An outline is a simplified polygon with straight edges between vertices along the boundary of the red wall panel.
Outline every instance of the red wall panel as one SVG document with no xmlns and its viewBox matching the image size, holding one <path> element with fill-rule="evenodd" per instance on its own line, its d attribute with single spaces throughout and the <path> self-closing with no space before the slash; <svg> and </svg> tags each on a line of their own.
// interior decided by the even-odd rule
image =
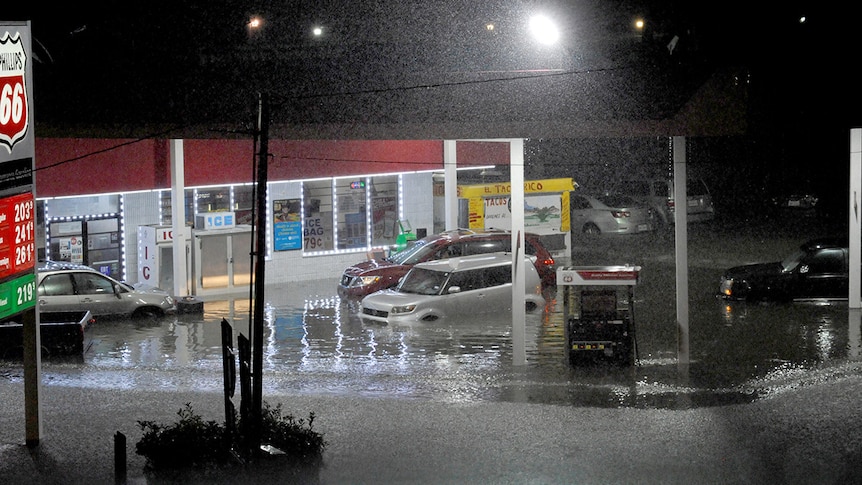
<svg viewBox="0 0 862 485">
<path fill-rule="evenodd" d="M 166 188 L 171 185 L 168 140 L 74 139 L 36 138 L 36 184 L 38 197 L 78 195 Z M 270 140 L 268 178 L 272 181 L 442 169 L 443 142 L 439 140 L 306 140 L 300 141 Z M 220 185 L 255 181 L 253 169 L 256 157 L 252 140 L 208 140 L 191 139 L 183 141 L 185 186 Z M 457 142 L 457 166 L 496 165 L 509 163 L 509 147 L 507 143 L 481 142 Z"/>
<path fill-rule="evenodd" d="M 37 197 L 44 197 L 144 190 L 158 187 L 157 182 L 156 157 L 158 140 L 87 139 L 37 139 L 35 145 L 36 167 L 35 180 Z"/>
</svg>

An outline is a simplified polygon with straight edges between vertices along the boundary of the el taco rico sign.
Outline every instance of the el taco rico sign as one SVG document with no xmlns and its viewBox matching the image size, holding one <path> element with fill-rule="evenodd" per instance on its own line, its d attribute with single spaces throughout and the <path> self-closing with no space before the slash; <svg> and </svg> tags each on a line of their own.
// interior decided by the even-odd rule
<svg viewBox="0 0 862 485">
<path fill-rule="evenodd" d="M 19 32 L 12 34 L 5 32 L 0 39 L 0 143 L 10 154 L 15 144 L 25 137 L 28 125 L 28 116 L 29 110 L 25 80 L 25 72 L 27 57 Z"/>
</svg>

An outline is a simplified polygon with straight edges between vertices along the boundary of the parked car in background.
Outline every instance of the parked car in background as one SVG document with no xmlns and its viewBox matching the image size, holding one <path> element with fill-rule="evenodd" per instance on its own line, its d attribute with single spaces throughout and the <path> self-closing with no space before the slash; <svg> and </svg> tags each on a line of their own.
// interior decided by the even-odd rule
<svg viewBox="0 0 862 485">
<path fill-rule="evenodd" d="M 412 242 L 408 247 L 385 258 L 363 261 L 345 269 L 338 283 L 338 295 L 344 298 L 360 298 L 377 291 L 396 286 L 401 278 L 417 263 L 453 257 L 504 251 L 511 251 L 511 231 L 498 230 L 476 231 L 465 229 L 458 229 L 429 236 Z M 556 279 L 556 270 L 554 258 L 542 244 L 538 235 L 526 232 L 524 253 L 532 259 L 543 283 L 547 286 L 554 286 Z"/>
<path fill-rule="evenodd" d="M 787 214 L 797 214 L 803 216 L 817 216 L 819 197 L 809 192 L 804 193 L 792 193 L 788 195 L 777 195 L 772 198 L 772 203 L 777 210 Z"/>
<path fill-rule="evenodd" d="M 764 300 L 781 301 L 832 299 L 848 299 L 848 240 L 844 238 L 821 238 L 808 241 L 781 261 L 776 262 L 752 264 L 730 268 L 722 274 L 718 297 L 731 300 L 759 301 Z"/>
<path fill-rule="evenodd" d="M 674 184 L 672 179 L 657 178 L 655 179 L 624 179 L 613 183 L 609 190 L 610 192 L 629 196 L 647 205 L 653 210 L 657 225 L 665 226 L 674 223 L 674 215 L 676 208 L 676 203 L 674 199 Z M 699 222 L 711 220 L 715 217 L 714 205 L 708 188 L 703 180 L 698 177 L 687 180 L 686 193 L 687 222 Z"/>
<path fill-rule="evenodd" d="M 598 195 L 572 194 L 570 199 L 571 203 L 571 231 L 575 233 L 596 234 L 632 234 L 650 231 L 655 229 L 652 211 L 648 206 L 628 196 L 612 194 L 608 195 Z"/>
<path fill-rule="evenodd" d="M 37 268 L 37 293 L 40 312 L 64 312 L 89 311 L 93 317 L 115 316 L 124 317 L 159 317 L 176 312 L 176 302 L 167 292 L 158 288 L 146 287 L 142 285 L 134 286 L 118 281 L 87 266 L 69 263 L 55 262 L 41 262 Z"/>
<path fill-rule="evenodd" d="M 362 298 L 360 315 L 362 319 L 385 323 L 430 321 L 461 316 L 472 317 L 485 314 L 510 312 L 512 305 L 512 253 L 492 253 L 425 262 L 413 266 L 407 274 L 395 288 L 385 289 Z M 531 312 L 544 307 L 545 300 L 542 294 L 542 285 L 536 268 L 529 257 L 525 259 L 526 309 Z"/>
</svg>

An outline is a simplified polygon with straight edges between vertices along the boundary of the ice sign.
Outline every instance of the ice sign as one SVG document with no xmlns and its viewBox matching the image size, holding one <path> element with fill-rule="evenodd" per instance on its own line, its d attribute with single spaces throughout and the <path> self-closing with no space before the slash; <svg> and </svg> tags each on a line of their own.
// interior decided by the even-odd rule
<svg viewBox="0 0 862 485">
<path fill-rule="evenodd" d="M 198 215 L 196 218 L 196 222 L 195 227 L 199 229 L 209 230 L 216 229 L 227 229 L 234 228 L 236 224 L 234 212 L 215 212 Z"/>
</svg>

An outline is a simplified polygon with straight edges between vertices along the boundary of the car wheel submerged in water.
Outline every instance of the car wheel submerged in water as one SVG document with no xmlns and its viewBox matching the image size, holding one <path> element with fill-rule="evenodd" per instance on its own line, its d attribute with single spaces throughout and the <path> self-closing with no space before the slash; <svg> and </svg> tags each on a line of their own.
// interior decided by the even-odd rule
<svg viewBox="0 0 862 485">
<path fill-rule="evenodd" d="M 426 262 L 415 265 L 394 289 L 385 289 L 367 296 L 361 302 L 360 319 L 382 323 L 431 322 L 439 319 L 468 318 L 478 315 L 506 312 L 511 308 L 513 287 L 512 278 L 512 253 L 491 253 Z M 525 303 L 527 311 L 534 311 L 545 304 L 540 277 L 531 259 L 524 258 L 525 279 Z"/>
<path fill-rule="evenodd" d="M 594 224 L 589 223 L 591 224 L 587 224 L 583 227 L 582 232 L 587 235 L 599 235 L 601 234 L 601 230 Z"/>
<path fill-rule="evenodd" d="M 627 196 L 611 194 L 598 194 L 594 195 L 584 194 L 575 194 L 570 197 L 570 216 L 572 232 L 579 230 L 586 235 L 619 234 L 636 234 L 655 230 L 653 213 L 648 206 Z"/>
<path fill-rule="evenodd" d="M 154 287 L 134 286 L 118 281 L 103 274 L 90 267 L 77 264 L 48 261 L 40 264 L 37 269 L 38 277 L 37 291 L 40 311 L 49 312 L 90 311 L 94 317 L 141 317 L 150 318 L 159 317 L 176 312 L 176 302 L 166 291 Z"/>
<path fill-rule="evenodd" d="M 410 246 L 385 258 L 375 258 L 352 265 L 344 270 L 338 284 L 338 294 L 343 298 L 360 299 L 379 290 L 395 287 L 401 278 L 416 264 L 429 261 L 472 255 L 511 251 L 512 231 L 502 230 L 492 230 L 478 231 L 467 229 L 458 229 L 429 236 L 412 242 Z M 556 285 L 556 265 L 551 252 L 545 247 L 537 234 L 526 233 L 524 253 L 531 257 L 544 286 L 549 287 Z"/>
</svg>

